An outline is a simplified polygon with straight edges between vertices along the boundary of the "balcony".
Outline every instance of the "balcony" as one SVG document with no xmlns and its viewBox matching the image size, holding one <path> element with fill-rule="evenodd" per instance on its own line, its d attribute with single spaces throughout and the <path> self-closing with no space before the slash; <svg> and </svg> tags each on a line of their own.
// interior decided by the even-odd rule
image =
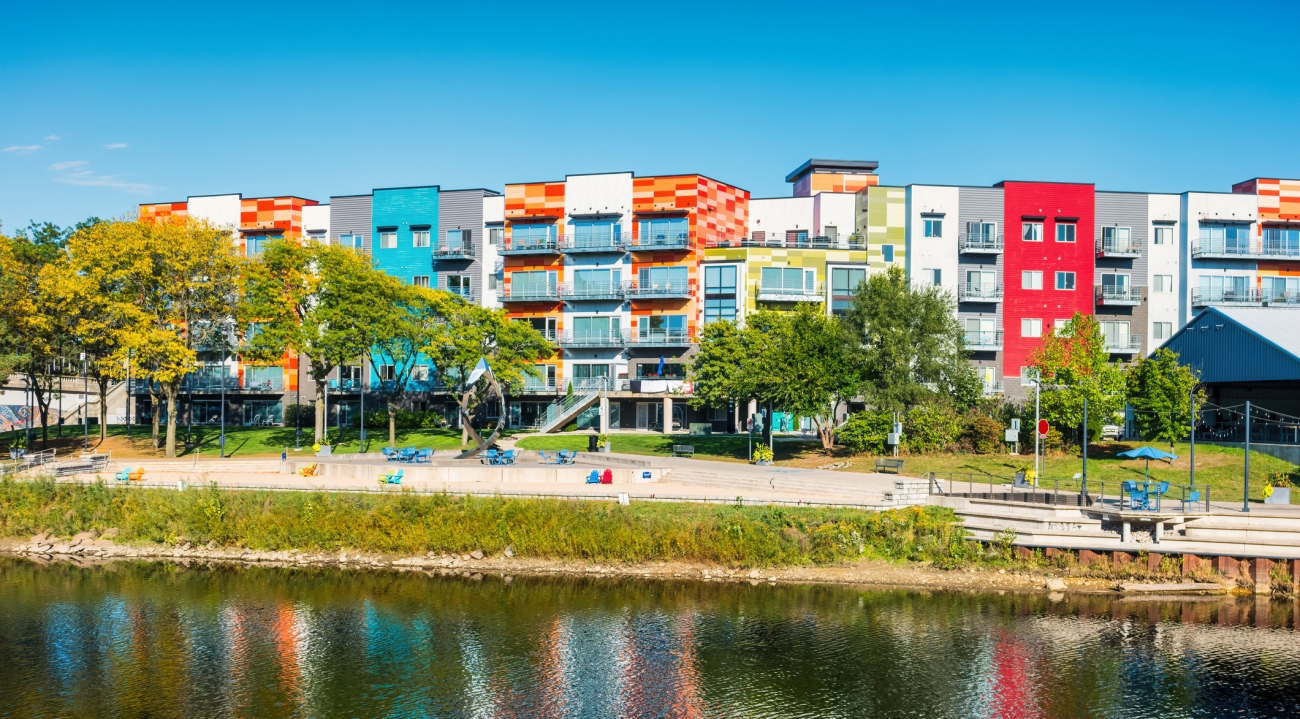
<svg viewBox="0 0 1300 719">
<path fill-rule="evenodd" d="M 760 284 L 754 288 L 757 301 L 770 302 L 825 302 L 825 286 L 823 282 L 817 282 L 813 288 Z"/>
<path fill-rule="evenodd" d="M 1003 343 L 1003 331 L 989 331 L 985 332 L 966 332 L 964 338 L 964 345 L 967 349 L 977 351 L 998 351 L 1002 349 Z"/>
<path fill-rule="evenodd" d="M 498 249 L 500 255 L 560 255 L 559 242 L 555 237 L 539 239 L 510 238 Z"/>
<path fill-rule="evenodd" d="M 327 384 L 328 388 L 331 393 L 359 393 L 362 389 L 362 384 L 360 380 L 356 379 L 347 379 L 343 380 L 329 380 Z"/>
<path fill-rule="evenodd" d="M 628 329 L 623 331 L 624 345 L 630 348 L 643 347 L 688 347 L 696 342 L 692 333 L 686 329 L 677 329 L 665 328 L 655 329 L 651 328 L 639 331 Z"/>
<path fill-rule="evenodd" d="M 705 242 L 706 247 L 714 248 L 747 247 L 828 250 L 867 250 L 867 244 L 864 238 L 857 236 L 831 238 L 822 236 L 788 238 L 778 233 L 771 237 L 730 237 L 722 236 L 711 238 Z"/>
<path fill-rule="evenodd" d="M 1265 238 L 1261 240 L 1211 240 L 1197 239 L 1192 241 L 1191 254 L 1194 259 L 1293 259 L 1300 260 L 1300 246 L 1284 241 L 1273 241 Z"/>
<path fill-rule="evenodd" d="M 693 236 L 689 233 L 677 233 L 679 234 L 655 235 L 649 237 L 623 238 L 622 242 L 626 250 L 635 252 L 684 250 L 692 248 Z"/>
<path fill-rule="evenodd" d="M 525 377 L 523 384 L 517 391 L 520 394 L 558 394 L 557 384 L 554 378 L 540 379 Z"/>
<path fill-rule="evenodd" d="M 982 394 L 986 397 L 998 396 L 1004 394 L 1004 384 L 1001 382 L 986 382 L 982 384 Z"/>
<path fill-rule="evenodd" d="M 1129 286 L 1099 285 L 1094 287 L 1095 293 L 1095 304 L 1101 306 L 1136 306 L 1141 304 L 1141 292 L 1139 288 Z"/>
<path fill-rule="evenodd" d="M 1213 305 L 1244 306 L 1261 306 L 1265 295 L 1260 290 L 1255 288 L 1239 290 L 1233 290 L 1193 288 L 1192 293 L 1192 306 L 1197 307 L 1203 307 Z"/>
<path fill-rule="evenodd" d="M 444 381 L 433 379 L 406 379 L 404 387 L 406 392 L 449 392 L 454 391 L 454 387 L 447 385 Z M 371 384 L 367 391 L 376 391 L 393 392 L 396 386 L 396 380 L 383 380 Z"/>
<path fill-rule="evenodd" d="M 1300 293 L 1295 292 L 1277 291 L 1266 289 L 1262 291 L 1262 299 L 1265 304 L 1273 305 L 1300 306 Z"/>
<path fill-rule="evenodd" d="M 1111 259 L 1135 259 L 1141 256 L 1140 244 L 1130 239 L 1110 238 L 1099 238 L 1096 242 L 1096 257 Z"/>
<path fill-rule="evenodd" d="M 1141 335 L 1135 334 L 1119 334 L 1115 335 L 1108 335 L 1103 337 L 1104 346 L 1107 352 L 1113 354 L 1125 354 L 1134 355 L 1140 353 L 1141 349 Z"/>
<path fill-rule="evenodd" d="M 693 297 L 693 288 L 689 281 L 670 281 L 654 283 L 642 283 L 638 281 L 625 281 L 622 290 L 625 297 L 630 300 L 686 299 Z"/>
<path fill-rule="evenodd" d="M 583 235 L 568 235 L 559 238 L 558 244 L 561 252 L 568 253 L 622 253 L 626 251 L 623 238 L 619 236 L 602 237 Z"/>
<path fill-rule="evenodd" d="M 445 261 L 466 260 L 473 260 L 475 257 L 475 252 L 472 244 L 462 242 L 453 246 L 449 246 L 441 244 L 434 248 L 433 255 L 434 261 L 447 260 Z"/>
<path fill-rule="evenodd" d="M 465 288 L 446 288 L 445 291 L 461 299 L 468 304 L 476 304 L 475 297 L 471 289 Z"/>
<path fill-rule="evenodd" d="M 995 284 L 971 283 L 958 283 L 958 300 L 964 302 L 1000 302 L 1004 296 L 1003 285 L 999 283 Z"/>
<path fill-rule="evenodd" d="M 521 287 L 507 286 L 498 290 L 498 299 L 503 302 L 559 302 L 559 296 L 558 288 L 554 285 L 550 285 L 543 287 Z"/>
<path fill-rule="evenodd" d="M 965 233 L 959 233 L 958 238 L 959 252 L 967 254 L 998 254 L 1002 252 L 1004 247 L 1004 240 L 1003 235 L 973 235 Z"/>
<path fill-rule="evenodd" d="M 560 335 L 558 343 L 561 347 L 568 348 L 620 348 L 624 346 L 623 335 L 617 331 L 609 331 L 589 330 L 587 331 L 566 331 Z"/>
<path fill-rule="evenodd" d="M 561 283 L 558 289 L 559 297 L 566 302 L 587 301 L 622 301 L 624 294 L 623 286 L 610 283 Z"/>
</svg>

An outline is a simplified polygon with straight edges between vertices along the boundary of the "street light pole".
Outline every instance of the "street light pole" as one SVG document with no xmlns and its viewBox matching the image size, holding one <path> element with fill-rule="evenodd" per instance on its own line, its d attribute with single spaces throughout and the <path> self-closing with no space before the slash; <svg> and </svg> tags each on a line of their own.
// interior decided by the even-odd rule
<svg viewBox="0 0 1300 719">
<path fill-rule="evenodd" d="M 1251 428 L 1251 411 L 1250 402 L 1248 399 L 1245 404 L 1245 449 L 1244 472 L 1243 497 L 1243 512 L 1247 514 L 1250 510 L 1248 502 L 1250 462 L 1249 463 Z"/>
<path fill-rule="evenodd" d="M 227 359 L 226 343 L 222 342 L 222 349 L 221 374 L 221 401 L 220 416 L 221 426 L 219 442 L 219 457 L 224 460 L 226 411 L 225 382 L 227 375 L 227 369 L 226 365 Z"/>
<path fill-rule="evenodd" d="M 365 370 L 366 365 L 363 359 L 360 365 L 361 372 L 359 378 L 360 400 L 360 414 L 359 453 L 365 453 L 365 443 L 366 437 L 364 403 L 364 399 L 366 388 L 366 375 L 368 374 Z M 499 418 L 498 422 L 503 421 Z"/>
<path fill-rule="evenodd" d="M 83 402 L 82 409 L 83 431 L 84 436 L 83 443 L 83 451 L 88 451 L 88 401 L 89 397 L 88 390 L 88 371 L 85 352 L 81 352 L 81 357 L 83 368 Z M 62 386 L 62 380 L 60 380 L 60 390 Z"/>
<path fill-rule="evenodd" d="M 130 373 L 130 349 L 127 350 L 126 385 L 126 435 L 129 441 L 132 435 L 132 423 L 131 410 L 133 393 L 132 389 Z"/>
<path fill-rule="evenodd" d="M 1189 459 L 1190 463 L 1190 481 L 1194 490 L 1195 480 L 1195 439 L 1196 417 L 1195 394 L 1195 389 L 1192 389 L 1189 394 L 1190 420 L 1190 431 L 1189 435 L 1190 447 L 1190 455 Z"/>
<path fill-rule="evenodd" d="M 1041 477 L 1039 456 L 1040 454 L 1040 437 L 1038 429 L 1040 418 L 1040 404 L 1039 400 L 1041 393 L 1041 377 L 1035 377 L 1034 381 L 1035 387 L 1035 421 L 1034 426 L 1035 448 L 1035 472 L 1034 485 L 1038 486 L 1040 475 Z"/>
<path fill-rule="evenodd" d="M 1088 402 L 1086 396 L 1083 401 L 1083 411 L 1082 470 L 1081 497 L 1087 497 L 1087 487 L 1088 433 Z"/>
</svg>

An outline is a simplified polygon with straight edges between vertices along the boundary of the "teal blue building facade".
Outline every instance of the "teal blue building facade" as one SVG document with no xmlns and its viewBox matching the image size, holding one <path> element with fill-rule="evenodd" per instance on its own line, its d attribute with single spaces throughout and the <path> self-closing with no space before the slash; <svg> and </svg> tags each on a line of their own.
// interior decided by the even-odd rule
<svg viewBox="0 0 1300 719">
<path fill-rule="evenodd" d="M 433 269 L 433 248 L 439 233 L 439 186 L 374 189 L 372 197 L 372 252 L 377 268 L 405 283 L 434 287 L 438 286 Z"/>
</svg>

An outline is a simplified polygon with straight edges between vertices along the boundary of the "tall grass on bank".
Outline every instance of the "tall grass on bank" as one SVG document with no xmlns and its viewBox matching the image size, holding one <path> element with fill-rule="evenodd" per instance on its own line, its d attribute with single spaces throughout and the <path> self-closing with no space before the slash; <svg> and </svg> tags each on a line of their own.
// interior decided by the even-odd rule
<svg viewBox="0 0 1300 719">
<path fill-rule="evenodd" d="M 596 501 L 459 497 L 446 495 L 223 491 L 213 486 L 180 492 L 170 490 L 7 480 L 0 483 L 0 536 L 23 537 L 45 530 L 63 536 L 90 529 L 119 528 L 118 541 L 176 542 L 180 540 L 263 550 L 334 551 L 344 549 L 403 554 L 481 549 L 492 555 L 510 546 L 518 556 L 626 562 L 670 560 L 707 562 L 738 566 L 828 564 L 861 558 L 960 562 L 974 551 L 950 510 L 933 507 L 872 512 L 856 510 L 641 502 L 626 506 Z"/>
</svg>

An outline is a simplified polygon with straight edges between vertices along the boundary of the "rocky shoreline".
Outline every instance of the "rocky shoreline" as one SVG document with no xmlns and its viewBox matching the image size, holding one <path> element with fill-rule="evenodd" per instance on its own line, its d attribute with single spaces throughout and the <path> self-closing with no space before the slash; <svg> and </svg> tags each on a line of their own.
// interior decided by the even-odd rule
<svg viewBox="0 0 1300 719">
<path fill-rule="evenodd" d="M 785 583 L 858 585 L 930 590 L 1046 592 L 1114 592 L 1115 581 L 1086 578 L 1064 578 L 1036 571 L 975 569 L 942 570 L 924 563 L 896 563 L 866 560 L 845 566 L 801 566 L 755 569 L 741 569 L 687 562 L 650 562 L 632 565 L 518 557 L 508 548 L 501 555 L 489 556 L 478 550 L 458 555 L 431 552 L 421 556 L 396 556 L 350 550 L 335 552 L 292 550 L 268 551 L 200 545 L 181 540 L 172 545 L 117 544 L 114 540 L 117 534 L 112 528 L 101 535 L 88 531 L 66 539 L 39 534 L 25 542 L 18 540 L 0 541 L 0 553 L 22 556 L 41 565 L 60 562 L 87 567 L 129 560 L 178 562 L 188 566 L 197 562 L 284 567 L 323 567 L 358 570 L 418 571 L 428 574 L 482 579 L 486 575 L 496 575 L 510 579 L 515 575 L 556 575 L 747 583 L 752 585 Z"/>
</svg>

